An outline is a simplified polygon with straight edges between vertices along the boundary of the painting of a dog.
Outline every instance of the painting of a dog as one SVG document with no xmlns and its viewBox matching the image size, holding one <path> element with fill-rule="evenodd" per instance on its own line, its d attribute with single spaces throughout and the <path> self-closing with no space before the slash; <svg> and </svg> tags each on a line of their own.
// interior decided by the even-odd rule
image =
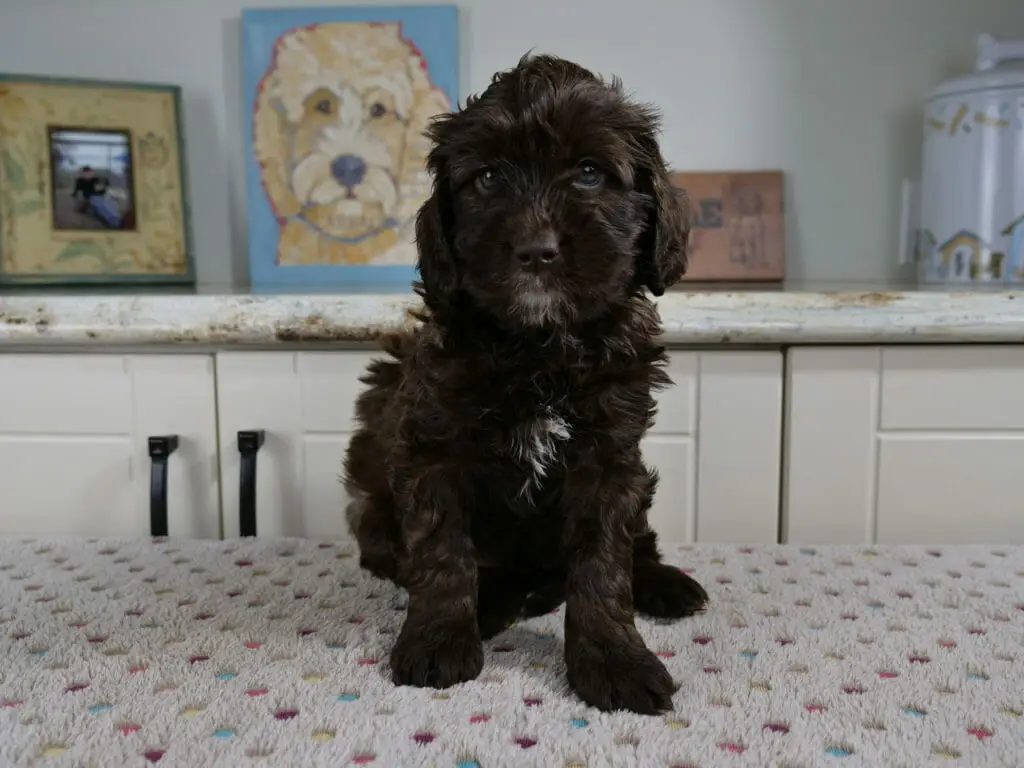
<svg viewBox="0 0 1024 768">
<path fill-rule="evenodd" d="M 415 263 L 414 222 L 416 212 L 430 194 L 430 178 L 424 164 L 431 145 L 424 135 L 432 117 L 450 111 L 458 95 L 435 80 L 431 57 L 414 40 L 402 19 L 336 20 L 330 14 L 341 9 L 324 9 L 325 21 L 292 26 L 274 37 L 268 65 L 261 71 L 253 93 L 251 116 L 251 158 L 260 196 L 276 226 L 271 263 L 278 268 L 406 266 L 410 271 Z M 262 240 L 250 245 L 263 253 L 268 246 Z"/>
</svg>

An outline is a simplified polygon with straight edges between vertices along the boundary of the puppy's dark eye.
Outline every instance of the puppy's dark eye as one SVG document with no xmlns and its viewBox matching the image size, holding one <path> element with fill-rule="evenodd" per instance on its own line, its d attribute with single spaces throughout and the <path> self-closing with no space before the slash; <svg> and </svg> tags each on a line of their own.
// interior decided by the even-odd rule
<svg viewBox="0 0 1024 768">
<path fill-rule="evenodd" d="M 498 172 L 493 169 L 488 167 L 480 170 L 477 174 L 474 181 L 476 188 L 481 192 L 486 193 L 491 191 L 497 186 L 500 179 Z"/>
<path fill-rule="evenodd" d="M 332 113 L 333 106 L 330 100 L 326 99 L 321 99 L 316 103 L 315 107 L 316 111 L 322 114 L 326 115 Z"/>
<path fill-rule="evenodd" d="M 373 118 L 377 118 L 381 117 L 385 115 L 387 111 L 386 107 L 380 102 L 375 102 L 370 108 L 370 116 Z"/>
<path fill-rule="evenodd" d="M 604 175 L 594 162 L 588 161 L 584 161 L 579 164 L 574 182 L 575 185 L 582 188 L 592 189 L 601 185 L 604 179 Z"/>
</svg>

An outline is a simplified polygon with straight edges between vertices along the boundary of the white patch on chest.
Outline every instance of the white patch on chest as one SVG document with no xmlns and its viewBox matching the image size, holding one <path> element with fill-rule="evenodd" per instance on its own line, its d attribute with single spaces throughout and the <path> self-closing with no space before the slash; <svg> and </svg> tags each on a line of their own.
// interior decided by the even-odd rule
<svg viewBox="0 0 1024 768">
<path fill-rule="evenodd" d="M 570 439 L 571 431 L 567 422 L 549 409 L 546 414 L 522 425 L 512 434 L 511 451 L 517 460 L 527 465 L 529 471 L 529 475 L 520 492 L 520 496 L 528 496 L 532 488 L 538 488 L 557 458 L 560 444 Z"/>
</svg>

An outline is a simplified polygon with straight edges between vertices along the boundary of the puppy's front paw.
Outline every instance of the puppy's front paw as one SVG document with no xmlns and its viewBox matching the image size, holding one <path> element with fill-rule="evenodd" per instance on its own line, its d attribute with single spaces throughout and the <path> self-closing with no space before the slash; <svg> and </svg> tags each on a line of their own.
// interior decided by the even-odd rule
<svg viewBox="0 0 1024 768">
<path fill-rule="evenodd" d="M 680 618 L 693 615 L 702 611 L 708 600 L 708 595 L 702 586 L 695 580 L 671 566 L 659 563 L 639 568 L 633 574 L 633 597 L 635 610 L 643 615 L 660 618 Z"/>
<path fill-rule="evenodd" d="M 678 688 L 665 667 L 655 654 L 641 644 L 621 643 L 603 646 L 596 642 L 589 642 L 584 646 L 573 648 L 567 646 L 566 656 L 568 683 L 586 703 L 604 711 L 626 710 L 645 715 L 655 715 L 672 709 L 672 696 Z"/>
<path fill-rule="evenodd" d="M 392 650 L 390 660 L 392 672 L 392 679 L 395 684 L 422 687 L 444 688 L 474 679 L 478 676 L 483 666 L 484 657 L 483 646 L 476 623 L 426 624 L 407 620 Z"/>
</svg>

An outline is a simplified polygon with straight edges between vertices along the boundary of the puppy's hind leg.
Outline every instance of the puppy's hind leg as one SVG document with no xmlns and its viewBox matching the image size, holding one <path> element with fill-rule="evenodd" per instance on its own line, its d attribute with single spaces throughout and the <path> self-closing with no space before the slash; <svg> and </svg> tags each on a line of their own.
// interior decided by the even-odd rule
<svg viewBox="0 0 1024 768">
<path fill-rule="evenodd" d="M 674 567 L 663 563 L 657 544 L 657 536 L 647 525 L 646 516 L 658 481 L 657 474 L 651 470 L 647 471 L 646 506 L 640 518 L 642 525 L 634 535 L 632 576 L 634 609 L 639 613 L 654 618 L 681 618 L 697 614 L 703 610 L 708 600 L 708 594 L 698 582 Z"/>
<path fill-rule="evenodd" d="M 708 600 L 708 594 L 698 582 L 674 567 L 661 562 L 661 557 L 656 544 L 656 534 L 649 530 L 638 535 L 634 540 L 633 565 L 633 596 L 634 608 L 638 613 L 655 618 L 682 618 L 702 612 Z"/>
<path fill-rule="evenodd" d="M 535 574 L 530 578 L 525 573 L 492 567 L 481 567 L 479 571 L 478 594 L 478 622 L 482 639 L 489 639 L 503 631 L 518 620 L 537 617 L 551 612 L 565 600 L 564 575 Z"/>
<path fill-rule="evenodd" d="M 399 535 L 399 527 L 390 498 L 381 498 L 357 492 L 352 497 L 345 511 L 350 530 L 355 537 L 359 548 L 360 566 L 378 578 L 394 581 L 397 577 L 398 567 L 396 552 Z"/>
<path fill-rule="evenodd" d="M 562 573 L 559 579 L 530 592 L 527 598 L 524 608 L 524 618 L 532 618 L 550 613 L 559 607 L 566 600 L 564 577 Z"/>
<path fill-rule="evenodd" d="M 523 610 L 528 596 L 528 587 L 514 572 L 504 569 L 492 567 L 480 567 L 478 573 L 478 596 L 477 619 L 482 640 L 487 640 L 499 634 L 523 616 Z"/>
<path fill-rule="evenodd" d="M 393 496 L 384 471 L 384 452 L 374 435 L 369 430 L 361 430 L 353 436 L 344 460 L 344 485 L 349 501 L 344 510 L 349 531 L 356 540 L 360 551 L 360 565 L 376 577 L 395 581 L 398 570 L 397 554 L 400 550 L 400 529 Z M 363 397 L 362 406 L 368 409 L 373 402 L 373 391 Z"/>
</svg>

